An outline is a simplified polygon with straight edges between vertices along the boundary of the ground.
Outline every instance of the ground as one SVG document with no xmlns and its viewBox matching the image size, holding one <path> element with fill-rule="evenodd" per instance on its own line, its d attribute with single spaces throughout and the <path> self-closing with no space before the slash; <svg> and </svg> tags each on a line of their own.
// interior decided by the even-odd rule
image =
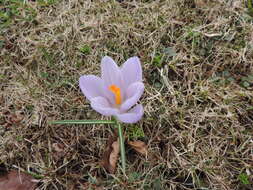
<svg viewBox="0 0 253 190">
<path fill-rule="evenodd" d="M 39 189 L 158 189 L 183 190 L 189 189 L 214 190 L 253 190 L 252 178 L 253 174 L 253 24 L 251 1 L 203 0 L 120 0 L 0 0 L 0 135 L 0 153 L 1 167 L 6 170 L 17 169 L 30 173 L 39 180 Z M 112 56 L 120 65 L 130 57 L 138 56 L 142 62 L 145 91 L 141 101 L 145 110 L 144 116 L 140 122 L 130 125 L 124 125 L 126 139 L 138 139 L 147 143 L 149 154 L 145 157 L 135 152 L 126 144 L 127 162 L 126 176 L 122 174 L 119 162 L 115 175 L 108 174 L 99 164 L 108 138 L 114 129 L 108 125 L 50 125 L 48 121 L 67 119 L 109 119 L 93 111 L 78 86 L 78 78 L 84 74 L 100 74 L 100 60 L 105 55 Z"/>
</svg>

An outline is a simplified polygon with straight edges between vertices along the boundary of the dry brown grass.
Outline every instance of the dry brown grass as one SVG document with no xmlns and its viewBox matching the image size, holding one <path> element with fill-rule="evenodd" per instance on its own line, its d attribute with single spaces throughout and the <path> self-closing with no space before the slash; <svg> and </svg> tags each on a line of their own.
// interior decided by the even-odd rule
<svg viewBox="0 0 253 190">
<path fill-rule="evenodd" d="M 41 180 L 39 189 L 114 189 L 201 189 L 248 190 L 253 189 L 252 181 L 253 169 L 253 88 L 252 84 L 253 68 L 253 32 L 252 18 L 248 15 L 243 1 L 231 1 L 177 0 L 158 1 L 144 0 L 119 2 L 112 0 L 74 0 L 50 1 L 28 1 L 24 4 L 6 0 L 0 6 L 0 10 L 9 14 L 4 20 L 1 16 L 0 57 L 0 114 L 0 155 L 1 163 L 9 169 L 18 168 L 36 174 Z M 145 137 L 138 136 L 148 143 L 150 155 L 146 158 L 136 154 L 127 147 L 127 176 L 122 176 L 120 166 L 114 176 L 109 175 L 98 165 L 103 152 L 106 140 L 111 132 L 110 126 L 56 126 L 48 125 L 47 121 L 59 119 L 98 119 L 102 117 L 91 109 L 78 87 L 78 78 L 83 74 L 99 74 L 100 59 L 105 55 L 111 56 L 117 61 L 121 63 L 131 56 L 138 55 L 142 62 L 146 90 L 142 102 L 145 108 L 145 115 L 141 122 L 127 127 L 128 136 L 143 130 Z M 173 48 L 172 53 L 164 48 Z"/>
</svg>

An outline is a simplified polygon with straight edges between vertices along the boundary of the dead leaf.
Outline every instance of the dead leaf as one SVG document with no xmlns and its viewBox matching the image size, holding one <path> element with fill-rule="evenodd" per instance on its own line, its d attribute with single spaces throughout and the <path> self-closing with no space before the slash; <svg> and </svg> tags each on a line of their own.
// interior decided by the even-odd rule
<svg viewBox="0 0 253 190">
<path fill-rule="evenodd" d="M 52 146 L 53 152 L 53 156 L 56 161 L 57 161 L 63 157 L 64 157 L 66 153 L 64 147 L 64 145 L 60 143 L 53 143 Z"/>
<path fill-rule="evenodd" d="M 23 120 L 24 116 L 20 113 L 18 112 L 16 113 L 12 113 L 8 116 L 7 121 L 7 122 L 11 124 L 15 124 L 19 123 Z"/>
<path fill-rule="evenodd" d="M 24 115 L 20 112 L 14 112 L 14 113 L 7 109 L 3 110 L 1 113 L 0 111 L 1 116 L 2 114 L 4 119 L 2 124 L 2 121 L 1 124 L 7 128 L 11 127 L 11 126 L 19 123 L 24 119 Z"/>
<path fill-rule="evenodd" d="M 0 190 L 35 190 L 36 186 L 36 182 L 32 180 L 34 180 L 34 178 L 32 176 L 22 172 L 18 172 L 18 171 L 13 170 L 11 171 L 5 175 L 0 177 Z"/>
<path fill-rule="evenodd" d="M 194 2 L 196 6 L 196 7 L 200 8 L 205 7 L 207 6 L 207 2 L 204 0 L 195 0 Z"/>
<path fill-rule="evenodd" d="M 115 173 L 118 159 L 119 157 L 119 150 L 120 152 L 118 136 L 117 137 L 116 132 L 114 135 L 109 137 L 107 143 L 105 151 L 102 158 L 101 164 L 108 172 L 112 174 Z"/>
<path fill-rule="evenodd" d="M 90 182 L 86 182 L 81 184 L 83 190 L 88 190 L 92 189 L 97 190 L 102 190 L 105 188 L 102 186 L 98 186 L 95 184 L 91 184 Z"/>
<path fill-rule="evenodd" d="M 145 143 L 141 141 L 137 140 L 135 141 L 128 141 L 128 144 L 137 152 L 141 154 L 146 156 L 148 153 L 148 149 L 146 143 Z"/>
<path fill-rule="evenodd" d="M 57 152 L 63 152 L 64 150 L 64 145 L 59 143 L 53 143 L 52 146 L 53 150 Z"/>
</svg>

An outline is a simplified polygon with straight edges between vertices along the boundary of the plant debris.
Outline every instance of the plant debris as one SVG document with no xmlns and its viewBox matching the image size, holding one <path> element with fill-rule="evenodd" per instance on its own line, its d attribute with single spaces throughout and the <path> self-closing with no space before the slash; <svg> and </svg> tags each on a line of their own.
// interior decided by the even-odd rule
<svg viewBox="0 0 253 190">
<path fill-rule="evenodd" d="M 148 148 L 146 144 L 147 143 L 142 142 L 144 141 L 137 140 L 135 141 L 128 141 L 128 143 L 134 150 L 142 155 L 147 156 L 148 154 Z"/>
<path fill-rule="evenodd" d="M 114 135 L 109 137 L 106 146 L 105 151 L 102 158 L 101 163 L 101 164 L 110 174 L 114 174 L 115 173 L 120 150 L 119 143 L 118 135 L 114 134 Z"/>
</svg>

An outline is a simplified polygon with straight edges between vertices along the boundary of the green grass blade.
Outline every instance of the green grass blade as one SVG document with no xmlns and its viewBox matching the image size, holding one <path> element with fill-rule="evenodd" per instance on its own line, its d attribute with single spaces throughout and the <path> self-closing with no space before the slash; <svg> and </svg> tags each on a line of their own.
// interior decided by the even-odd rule
<svg viewBox="0 0 253 190">
<path fill-rule="evenodd" d="M 247 4 L 248 12 L 250 15 L 251 16 L 253 16 L 253 0 L 247 0 Z"/>
<path fill-rule="evenodd" d="M 110 120 L 60 120 L 58 121 L 52 121 L 48 123 L 50 124 L 115 124 L 115 122 Z"/>
</svg>

